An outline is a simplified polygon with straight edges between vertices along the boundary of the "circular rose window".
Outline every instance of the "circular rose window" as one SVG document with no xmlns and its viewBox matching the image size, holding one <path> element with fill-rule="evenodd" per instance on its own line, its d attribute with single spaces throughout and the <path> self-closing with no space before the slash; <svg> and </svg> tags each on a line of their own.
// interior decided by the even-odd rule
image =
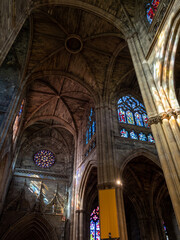
<svg viewBox="0 0 180 240">
<path fill-rule="evenodd" d="M 34 162 L 35 162 L 37 166 L 44 168 L 48 168 L 52 166 L 55 162 L 55 158 L 54 154 L 51 151 L 47 150 L 42 150 L 38 151 L 38 152 L 34 154 Z"/>
</svg>

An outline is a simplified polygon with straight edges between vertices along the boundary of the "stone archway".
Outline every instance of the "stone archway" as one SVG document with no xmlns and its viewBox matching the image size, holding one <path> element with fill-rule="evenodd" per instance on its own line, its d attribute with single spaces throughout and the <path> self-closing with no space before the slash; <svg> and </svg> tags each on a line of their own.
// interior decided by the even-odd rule
<svg viewBox="0 0 180 240">
<path fill-rule="evenodd" d="M 80 202 L 80 209 L 76 211 L 76 227 L 77 231 L 76 238 L 82 240 L 86 239 L 88 240 L 90 237 L 90 214 L 93 209 L 97 207 L 98 203 L 98 199 L 97 178 L 97 167 L 91 162 L 89 162 L 83 175 L 83 176 L 79 192 Z"/>
<path fill-rule="evenodd" d="M 152 161 L 147 157 L 141 155 L 135 157 L 130 161 L 127 164 L 124 169 L 122 176 L 125 207 L 127 227 L 128 237 L 129 240 L 134 239 L 132 240 L 147 239 L 147 240 L 154 239 L 166 239 L 165 232 L 163 229 L 163 221 L 168 229 L 167 232 L 169 239 L 178 239 L 177 230 L 177 222 L 173 227 L 165 220 L 166 216 L 163 214 L 165 210 L 164 206 L 171 205 L 171 212 L 173 211 L 163 173 L 160 167 L 156 163 Z"/>
<path fill-rule="evenodd" d="M 14 240 L 12 239 L 21 240 L 28 240 L 32 239 L 37 240 L 56 240 L 58 239 L 56 235 L 55 231 L 48 221 L 45 218 L 38 214 L 34 213 L 30 214 L 29 214 L 23 217 L 8 230 L 3 237 L 2 240 Z"/>
</svg>

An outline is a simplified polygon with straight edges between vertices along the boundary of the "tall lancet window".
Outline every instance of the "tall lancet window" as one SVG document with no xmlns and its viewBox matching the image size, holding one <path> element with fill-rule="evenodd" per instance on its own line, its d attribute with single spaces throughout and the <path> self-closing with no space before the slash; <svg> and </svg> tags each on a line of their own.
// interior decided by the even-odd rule
<svg viewBox="0 0 180 240">
<path fill-rule="evenodd" d="M 93 108 L 91 108 L 90 111 L 88 119 L 86 134 L 86 144 L 88 144 L 91 140 L 94 135 L 95 135 L 96 130 L 96 126 L 95 113 Z"/>
<path fill-rule="evenodd" d="M 96 146 L 96 141 L 95 137 L 96 131 L 96 125 L 95 112 L 93 108 L 91 108 L 89 112 L 87 121 L 85 137 L 85 156 L 87 157 L 93 148 L 94 149 Z"/>
<path fill-rule="evenodd" d="M 148 118 L 144 105 L 138 100 L 132 96 L 131 95 L 127 95 L 122 97 L 118 100 L 118 107 L 117 112 L 118 110 L 118 118 L 120 125 L 120 136 L 124 138 L 130 138 L 134 140 L 147 141 L 153 143 L 154 143 L 154 139 L 148 125 Z"/>
<path fill-rule="evenodd" d="M 94 209 L 90 216 L 90 240 L 100 240 L 100 229 L 99 214 L 99 207 L 95 208 L 97 209 Z"/>
</svg>

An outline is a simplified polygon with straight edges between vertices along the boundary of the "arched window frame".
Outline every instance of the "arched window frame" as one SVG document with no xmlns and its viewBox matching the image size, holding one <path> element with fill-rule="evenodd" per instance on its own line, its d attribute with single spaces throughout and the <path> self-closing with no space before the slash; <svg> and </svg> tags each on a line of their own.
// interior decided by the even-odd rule
<svg viewBox="0 0 180 240">
<path fill-rule="evenodd" d="M 86 125 L 85 138 L 85 157 L 87 157 L 92 150 L 96 147 L 96 137 L 95 139 L 96 131 L 96 122 L 95 111 L 93 107 L 91 107 L 88 112 Z"/>
<path fill-rule="evenodd" d="M 148 117 L 144 106 L 139 99 L 138 99 L 130 94 L 126 94 L 128 95 L 123 95 L 119 98 L 117 106 L 118 120 L 119 121 L 120 137 L 121 137 L 125 139 L 136 141 L 137 140 L 142 142 L 146 142 L 153 143 L 155 142 L 149 126 L 148 125 Z M 131 114 L 131 119 L 128 120 L 128 114 Z"/>
<path fill-rule="evenodd" d="M 100 227 L 99 212 L 99 208 L 97 205 L 97 208 L 93 210 L 91 214 L 90 215 L 90 240 L 96 240 L 100 239 Z"/>
</svg>

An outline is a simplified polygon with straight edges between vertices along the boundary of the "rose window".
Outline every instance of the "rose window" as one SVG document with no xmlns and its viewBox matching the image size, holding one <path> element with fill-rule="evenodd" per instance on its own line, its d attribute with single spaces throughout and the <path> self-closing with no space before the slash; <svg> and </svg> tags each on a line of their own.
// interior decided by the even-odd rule
<svg viewBox="0 0 180 240">
<path fill-rule="evenodd" d="M 52 166 L 55 162 L 55 158 L 54 154 L 51 151 L 47 150 L 42 150 L 38 151 L 38 152 L 34 154 L 34 162 L 35 162 L 37 166 L 44 168 L 48 168 Z"/>
</svg>

